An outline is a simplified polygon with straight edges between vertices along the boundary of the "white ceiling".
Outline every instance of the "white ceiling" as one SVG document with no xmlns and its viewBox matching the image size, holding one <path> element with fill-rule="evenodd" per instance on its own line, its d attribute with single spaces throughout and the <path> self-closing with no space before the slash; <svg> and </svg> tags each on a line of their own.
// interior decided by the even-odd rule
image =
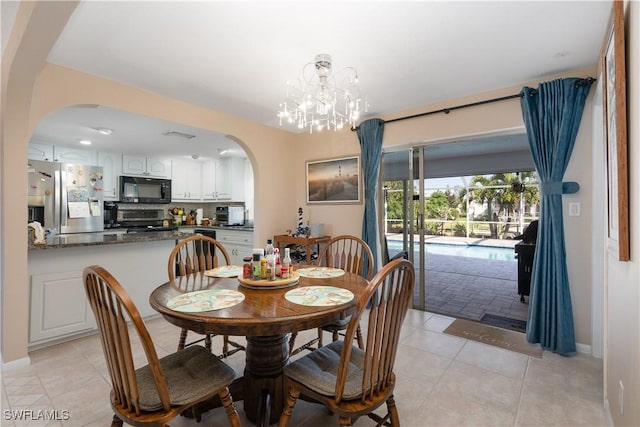
<svg viewBox="0 0 640 427">
<path fill-rule="evenodd" d="M 595 66 L 604 36 L 611 5 L 611 1 L 411 1 L 265 1 L 257 2 L 223 1 L 180 2 L 168 1 L 84 1 L 77 8 L 47 59 L 53 63 L 277 127 L 277 107 L 285 93 L 286 81 L 298 78 L 303 65 L 320 53 L 332 54 L 335 70 L 350 66 L 357 68 L 362 92 L 367 96 L 370 107 L 366 117 L 392 113 L 445 100 L 513 85 L 555 74 Z M 52 135 L 53 121 L 39 125 L 38 133 Z M 128 142 L 144 149 L 148 139 L 138 135 Z M 114 137 L 122 134 L 114 123 Z M 149 143 L 159 144 L 155 134 Z M 68 139 L 80 136 L 60 135 Z"/>
</svg>

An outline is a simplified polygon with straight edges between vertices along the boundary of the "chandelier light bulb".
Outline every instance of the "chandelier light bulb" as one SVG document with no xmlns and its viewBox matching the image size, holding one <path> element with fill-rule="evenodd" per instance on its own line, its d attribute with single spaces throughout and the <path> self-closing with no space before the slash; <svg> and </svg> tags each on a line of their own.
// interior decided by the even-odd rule
<svg viewBox="0 0 640 427">
<path fill-rule="evenodd" d="M 332 128 L 337 131 L 343 128 L 345 124 L 355 127 L 361 114 L 367 111 L 368 105 L 366 101 L 360 94 L 357 83 L 359 78 L 357 72 L 352 66 L 334 72 L 331 55 L 325 54 L 320 54 L 315 56 L 315 61 L 304 65 L 301 78 L 293 82 L 287 80 L 287 88 L 286 97 L 279 107 L 278 117 L 289 117 L 288 123 L 295 123 L 299 129 L 308 129 L 312 134 L 314 126 L 318 131 Z M 291 116 L 295 117 L 295 120 L 291 120 Z M 307 114 L 311 115 L 309 120 Z"/>
</svg>

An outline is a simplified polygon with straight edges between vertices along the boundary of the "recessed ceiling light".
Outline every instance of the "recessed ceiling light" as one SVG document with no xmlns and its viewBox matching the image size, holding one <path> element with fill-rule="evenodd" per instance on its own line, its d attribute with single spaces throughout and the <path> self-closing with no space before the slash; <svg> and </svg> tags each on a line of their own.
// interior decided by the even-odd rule
<svg viewBox="0 0 640 427">
<path fill-rule="evenodd" d="M 106 128 L 95 128 L 97 129 L 95 130 L 104 135 L 111 135 L 113 131 L 112 129 Z"/>
<path fill-rule="evenodd" d="M 80 144 L 85 145 L 90 145 L 93 143 L 89 140 L 80 140 Z"/>
</svg>

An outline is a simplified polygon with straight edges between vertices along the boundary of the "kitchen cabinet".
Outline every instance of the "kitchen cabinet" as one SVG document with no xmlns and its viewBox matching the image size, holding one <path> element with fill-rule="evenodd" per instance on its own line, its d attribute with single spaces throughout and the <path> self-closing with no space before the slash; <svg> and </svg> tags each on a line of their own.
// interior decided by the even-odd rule
<svg viewBox="0 0 640 427">
<path fill-rule="evenodd" d="M 53 145 L 49 144 L 33 143 L 33 142 L 29 144 L 28 151 L 28 159 L 33 160 L 49 161 L 53 161 L 54 156 L 53 151 Z"/>
<path fill-rule="evenodd" d="M 202 166 L 200 162 L 185 160 L 172 160 L 172 201 L 183 201 L 196 200 L 198 201 L 202 199 Z"/>
<path fill-rule="evenodd" d="M 49 161 L 54 162 L 79 164 L 88 165 L 97 165 L 97 154 L 95 150 L 91 150 L 73 147 L 57 146 L 50 144 L 32 142 L 29 144 L 28 155 L 28 159 L 33 160 Z"/>
<path fill-rule="evenodd" d="M 253 231 L 233 230 L 226 230 L 216 229 L 216 239 L 223 244 L 229 255 L 231 264 L 236 265 L 243 265 L 243 258 L 252 255 L 253 243 Z"/>
<path fill-rule="evenodd" d="M 230 195 L 218 192 L 218 170 L 219 168 L 218 161 L 212 161 L 210 162 L 206 162 L 202 164 L 202 188 L 203 200 L 230 200 Z"/>
<path fill-rule="evenodd" d="M 162 178 L 167 179 L 171 178 L 171 160 L 162 158 L 128 155 L 124 154 L 122 157 L 122 171 L 123 175 L 141 176 L 153 178 Z"/>
<path fill-rule="evenodd" d="M 231 201 L 244 201 L 245 160 L 241 158 L 232 158 L 234 157 L 208 162 L 203 164 L 203 176 L 202 180 L 203 184 L 203 199 L 208 200 Z"/>
<path fill-rule="evenodd" d="M 122 155 L 119 153 L 112 153 L 98 152 L 97 156 L 98 158 L 98 166 L 103 166 L 103 196 L 104 200 L 119 201 L 119 177 L 122 172 Z"/>
<path fill-rule="evenodd" d="M 34 343 L 77 334 L 86 331 L 90 331 L 95 328 L 95 319 L 85 295 L 81 269 L 72 271 L 31 275 L 31 301 L 29 342 Z"/>
<path fill-rule="evenodd" d="M 245 171 L 248 160 L 244 158 L 231 157 L 233 158 L 224 159 L 227 169 L 225 175 L 228 181 L 226 185 L 232 201 L 237 202 L 245 201 Z"/>
<path fill-rule="evenodd" d="M 71 147 L 57 146 L 54 145 L 53 150 L 54 155 L 53 157 L 55 162 L 88 165 L 97 165 L 97 156 L 95 150 L 80 149 Z"/>
<path fill-rule="evenodd" d="M 29 345 L 30 349 L 40 348 L 93 332 L 95 328 L 95 319 L 87 301 L 82 278 L 82 269 L 86 266 L 98 264 L 104 267 L 120 282 L 136 305 L 142 317 L 158 316 L 157 312 L 150 307 L 148 299 L 151 292 L 158 286 L 167 281 L 167 258 L 178 240 L 151 241 L 58 248 L 49 248 L 45 250 L 28 251 L 28 273 L 31 280 Z"/>
</svg>

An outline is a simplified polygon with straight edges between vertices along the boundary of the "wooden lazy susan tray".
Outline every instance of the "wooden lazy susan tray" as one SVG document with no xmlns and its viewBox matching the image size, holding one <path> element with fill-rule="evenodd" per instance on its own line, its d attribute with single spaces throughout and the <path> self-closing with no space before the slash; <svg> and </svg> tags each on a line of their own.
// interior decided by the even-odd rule
<svg viewBox="0 0 640 427">
<path fill-rule="evenodd" d="M 258 289 L 270 289 L 279 288 L 293 286 L 299 282 L 300 275 L 296 272 L 292 272 L 289 278 L 284 279 L 282 278 L 277 278 L 274 280 L 262 279 L 258 280 L 248 279 L 238 276 L 237 280 L 239 281 L 241 285 L 249 288 Z"/>
</svg>

